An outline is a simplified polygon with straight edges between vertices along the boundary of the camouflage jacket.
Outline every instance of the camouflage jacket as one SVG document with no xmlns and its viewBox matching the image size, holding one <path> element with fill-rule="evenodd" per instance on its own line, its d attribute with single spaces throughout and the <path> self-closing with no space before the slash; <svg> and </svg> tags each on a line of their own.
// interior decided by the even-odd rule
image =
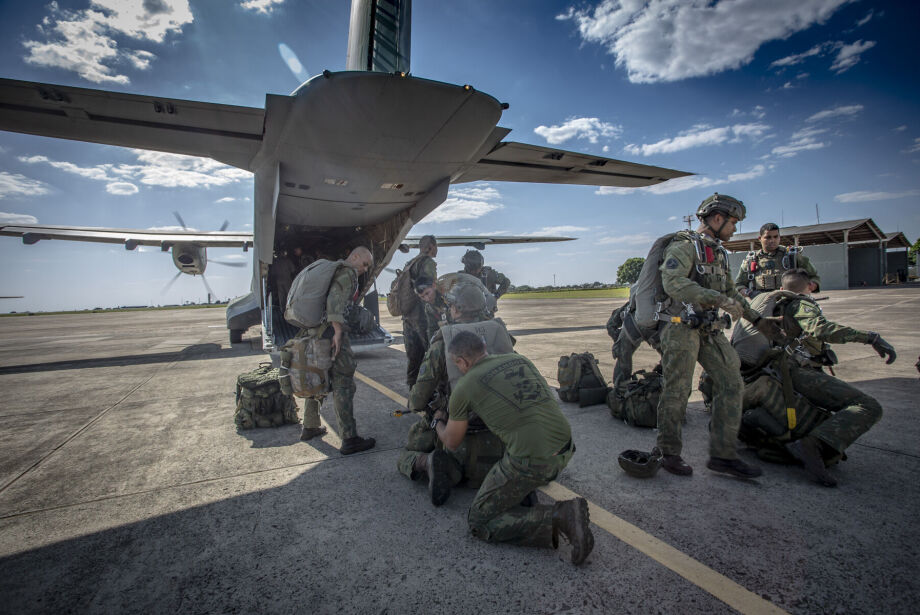
<svg viewBox="0 0 920 615">
<path fill-rule="evenodd" d="M 414 288 L 419 278 L 426 277 L 435 282 L 437 281 L 437 268 L 435 260 L 431 257 L 426 255 L 419 255 L 412 260 L 408 266 L 411 285 Z M 418 301 L 414 307 L 407 313 L 403 315 L 403 320 L 411 320 L 415 322 L 418 329 L 424 334 L 427 330 L 427 311 L 424 302 Z"/>
<path fill-rule="evenodd" d="M 470 274 L 478 277 L 488 291 L 496 297 L 499 297 L 507 292 L 511 284 L 510 279 L 499 272 L 488 266 L 483 266 L 478 274 Z M 464 270 L 461 270 L 457 273 L 470 273 Z"/>
<path fill-rule="evenodd" d="M 720 296 L 724 295 L 742 304 L 744 308 L 744 317 L 751 321 L 759 319 L 759 314 L 751 309 L 746 299 L 740 295 L 731 281 L 727 255 L 719 240 L 690 231 L 680 231 L 666 248 L 660 268 L 663 290 L 673 301 L 671 309 L 679 313 L 681 304 L 691 303 L 697 311 L 714 308 Z"/>
<path fill-rule="evenodd" d="M 782 327 L 788 336 L 800 339 L 804 347 L 811 355 L 816 356 L 822 353 L 828 343 L 845 343 L 850 342 L 869 343 L 869 337 L 868 332 L 863 331 L 835 323 L 827 319 L 823 314 L 820 306 L 804 294 L 801 299 L 792 299 L 782 303 L 778 315 L 782 315 L 783 319 Z"/>
<path fill-rule="evenodd" d="M 429 401 L 434 397 L 437 390 L 445 401 L 445 410 L 449 385 L 446 366 L 446 351 L 443 337 L 439 330 L 431 339 L 430 345 L 421 362 L 416 382 L 411 388 L 408 399 L 408 410 L 415 412 L 427 411 Z"/>
<path fill-rule="evenodd" d="M 780 246 L 772 253 L 767 253 L 762 250 L 748 253 L 742 263 L 735 281 L 735 285 L 738 290 L 746 288 L 751 290 L 762 291 L 778 290 L 781 286 L 781 277 L 788 269 L 801 268 L 806 270 L 811 280 L 820 285 L 820 278 L 815 268 L 804 254 L 791 251 L 785 246 Z"/>
</svg>

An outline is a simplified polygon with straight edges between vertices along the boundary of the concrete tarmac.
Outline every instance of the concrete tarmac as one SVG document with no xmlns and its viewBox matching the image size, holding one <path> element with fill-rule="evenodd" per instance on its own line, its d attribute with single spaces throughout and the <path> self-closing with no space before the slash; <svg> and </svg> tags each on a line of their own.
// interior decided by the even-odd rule
<svg viewBox="0 0 920 615">
<path fill-rule="evenodd" d="M 595 550 L 580 569 L 567 562 L 568 552 L 481 543 L 470 535 L 465 518 L 474 491 L 457 488 L 443 507 L 432 508 L 425 483 L 409 481 L 396 472 L 396 460 L 415 416 L 392 417 L 405 394 L 405 356 L 398 347 L 359 353 L 356 417 L 360 433 L 377 438 L 376 449 L 348 457 L 341 457 L 331 399 L 321 409 L 330 433 L 320 441 L 299 442 L 300 426 L 237 431 L 233 421 L 236 376 L 264 361 L 257 328 L 249 331 L 243 344 L 228 345 L 223 309 L 211 309 L 0 318 L 0 613 L 640 613 L 913 613 L 920 595 L 920 482 L 920 382 L 914 363 L 920 353 L 920 286 L 827 292 L 822 309 L 834 321 L 878 332 L 898 350 L 898 361 L 887 367 L 868 345 L 839 345 L 837 375 L 879 399 L 884 418 L 847 451 L 849 459 L 831 469 L 841 485 L 833 490 L 812 483 L 800 467 L 765 464 L 743 449 L 741 456 L 765 468 L 757 481 L 736 480 L 706 471 L 708 417 L 696 392 L 691 396 L 684 433 L 684 457 L 696 470 L 690 479 L 662 472 L 647 481 L 622 473 L 615 458 L 624 448 L 652 449 L 656 432 L 613 421 L 606 406 L 563 405 L 578 449 L 569 466 L 540 498 L 584 496 L 591 502 Z M 618 300 L 505 300 L 499 312 L 518 341 L 517 350 L 534 361 L 553 386 L 558 358 L 573 352 L 593 351 L 609 379 L 613 364 L 604 324 Z M 636 355 L 635 368 L 652 368 L 658 357 L 646 345 Z M 398 337 L 401 323 L 386 315 L 382 324 Z"/>
</svg>

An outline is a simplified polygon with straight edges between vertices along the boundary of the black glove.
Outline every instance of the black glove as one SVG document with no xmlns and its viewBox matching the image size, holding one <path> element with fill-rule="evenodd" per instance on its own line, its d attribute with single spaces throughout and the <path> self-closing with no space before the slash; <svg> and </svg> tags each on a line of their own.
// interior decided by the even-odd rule
<svg viewBox="0 0 920 615">
<path fill-rule="evenodd" d="M 785 345 L 786 340 L 786 336 L 783 330 L 776 321 L 766 317 L 762 317 L 752 322 L 752 323 L 760 333 L 761 333 L 771 341 L 780 345 Z"/>
<path fill-rule="evenodd" d="M 888 354 L 888 359 L 886 360 L 886 364 L 892 364 L 896 359 L 896 353 L 894 348 L 882 338 L 878 333 L 869 331 L 869 340 L 868 342 L 883 360 Z"/>
</svg>

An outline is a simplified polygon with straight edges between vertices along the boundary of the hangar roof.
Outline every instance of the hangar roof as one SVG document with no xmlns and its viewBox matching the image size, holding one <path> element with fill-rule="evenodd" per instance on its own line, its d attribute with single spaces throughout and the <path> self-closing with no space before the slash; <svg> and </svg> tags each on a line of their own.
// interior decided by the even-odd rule
<svg viewBox="0 0 920 615">
<path fill-rule="evenodd" d="M 844 243 L 844 233 L 848 230 L 847 242 L 851 244 L 868 241 L 884 241 L 889 248 L 912 246 L 902 232 L 884 234 L 871 218 L 864 219 L 852 220 L 812 225 L 784 227 L 780 229 L 781 241 L 782 245 L 794 245 L 797 236 L 799 245 L 815 245 Z M 748 251 L 753 240 L 756 249 L 759 245 L 759 231 L 737 234 L 729 241 L 723 242 L 724 247 L 731 251 Z"/>
</svg>

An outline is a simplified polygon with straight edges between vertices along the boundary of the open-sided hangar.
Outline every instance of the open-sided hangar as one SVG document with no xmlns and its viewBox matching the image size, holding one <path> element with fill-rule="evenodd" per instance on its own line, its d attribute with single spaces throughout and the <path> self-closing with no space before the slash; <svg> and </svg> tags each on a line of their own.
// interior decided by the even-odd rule
<svg viewBox="0 0 920 615">
<path fill-rule="evenodd" d="M 862 286 L 878 286 L 891 281 L 906 281 L 908 274 L 908 249 L 912 245 L 902 232 L 883 233 L 871 218 L 802 226 L 793 226 L 780 228 L 781 244 L 788 246 L 797 245 L 803 247 L 803 252 L 821 275 L 821 290 L 836 290 Z M 732 272 L 736 275 L 746 254 L 760 249 L 759 232 L 741 233 L 723 244 L 730 253 Z"/>
</svg>

